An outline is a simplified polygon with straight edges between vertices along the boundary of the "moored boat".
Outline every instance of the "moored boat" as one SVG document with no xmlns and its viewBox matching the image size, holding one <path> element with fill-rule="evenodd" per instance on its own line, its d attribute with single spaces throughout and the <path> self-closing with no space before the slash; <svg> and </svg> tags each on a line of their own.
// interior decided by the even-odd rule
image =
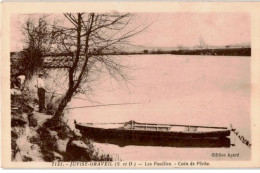
<svg viewBox="0 0 260 173">
<path fill-rule="evenodd" d="M 125 138 L 132 138 L 130 139 L 139 138 L 144 138 L 169 139 L 205 139 L 212 138 L 216 139 L 223 138 L 230 136 L 230 130 L 226 127 L 214 127 L 204 126 L 184 125 L 162 124 L 140 123 L 134 121 L 130 121 L 125 123 L 88 123 L 84 124 L 75 122 L 75 127 L 80 130 L 82 134 L 92 136 L 114 138 L 112 137 L 120 138 L 124 137 Z"/>
</svg>

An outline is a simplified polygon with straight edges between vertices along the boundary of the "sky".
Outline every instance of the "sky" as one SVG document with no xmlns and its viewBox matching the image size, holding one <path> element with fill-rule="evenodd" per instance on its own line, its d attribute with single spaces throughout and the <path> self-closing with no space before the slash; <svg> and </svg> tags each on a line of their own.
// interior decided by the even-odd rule
<svg viewBox="0 0 260 173">
<path fill-rule="evenodd" d="M 200 39 L 203 39 L 207 45 L 218 46 L 243 43 L 250 43 L 250 15 L 246 13 L 138 13 L 134 15 L 129 27 L 134 27 L 139 26 L 143 28 L 149 25 L 147 29 L 140 34 L 130 39 L 129 42 L 135 45 L 158 47 L 169 47 L 184 46 L 190 47 L 200 45 Z M 26 15 L 13 15 L 11 21 L 11 51 L 17 51 L 22 50 L 23 46 L 22 41 L 23 37 L 21 31 L 21 25 L 26 17 Z"/>
<path fill-rule="evenodd" d="M 159 13 L 155 14 L 140 14 L 139 19 L 141 21 L 145 21 L 146 24 L 152 23 L 152 25 L 142 34 L 137 37 L 133 40 L 136 44 L 153 46 L 157 46 L 168 47 L 181 45 L 184 46 L 192 46 L 199 45 L 200 37 L 204 40 L 206 44 L 211 45 L 222 45 L 242 43 L 250 43 L 250 15 L 243 13 Z"/>
</svg>

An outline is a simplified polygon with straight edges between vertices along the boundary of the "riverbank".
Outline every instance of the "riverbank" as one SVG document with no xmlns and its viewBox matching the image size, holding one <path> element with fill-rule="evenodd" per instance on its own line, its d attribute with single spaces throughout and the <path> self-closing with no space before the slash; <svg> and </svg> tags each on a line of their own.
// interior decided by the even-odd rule
<svg viewBox="0 0 260 173">
<path fill-rule="evenodd" d="M 251 56 L 251 48 L 227 48 L 225 49 L 205 49 L 189 50 L 185 50 L 171 51 L 171 54 L 178 55 L 204 55 L 221 56 Z"/>
<path fill-rule="evenodd" d="M 106 55 L 134 55 L 153 54 L 163 54 L 182 55 L 202 55 L 221 56 L 251 56 L 251 48 L 209 48 L 200 48 L 198 49 L 188 49 L 170 50 L 147 50 L 132 52 L 123 52 L 109 53 Z"/>
<path fill-rule="evenodd" d="M 70 127 L 61 119 L 57 120 L 53 115 L 44 113 L 38 113 L 37 99 L 30 98 L 30 93 L 27 91 L 22 92 L 16 89 L 12 89 L 11 98 L 11 104 L 12 108 L 11 115 L 11 135 L 12 157 L 12 161 L 24 162 L 37 161 L 44 161 L 48 162 L 57 161 L 97 161 L 112 160 L 109 155 L 101 154 L 94 147 L 91 141 L 87 139 L 82 138 L 80 133 L 76 131 L 72 131 Z"/>
</svg>

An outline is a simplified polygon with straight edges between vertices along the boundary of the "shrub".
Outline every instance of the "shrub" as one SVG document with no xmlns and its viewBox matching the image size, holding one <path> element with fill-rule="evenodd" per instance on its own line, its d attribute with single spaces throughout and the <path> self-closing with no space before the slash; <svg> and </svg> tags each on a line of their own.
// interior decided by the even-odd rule
<svg viewBox="0 0 260 173">
<path fill-rule="evenodd" d="M 29 126 L 32 127 L 36 127 L 37 125 L 37 121 L 33 116 L 33 114 L 29 114 L 28 116 Z"/>
<path fill-rule="evenodd" d="M 40 148 L 43 155 L 43 159 L 46 161 L 50 162 L 54 160 L 55 158 L 53 151 L 57 150 L 57 140 L 56 138 L 51 136 L 50 132 L 46 127 L 42 126 L 37 131 L 38 135 L 39 133 L 40 142 L 41 140 Z"/>
</svg>

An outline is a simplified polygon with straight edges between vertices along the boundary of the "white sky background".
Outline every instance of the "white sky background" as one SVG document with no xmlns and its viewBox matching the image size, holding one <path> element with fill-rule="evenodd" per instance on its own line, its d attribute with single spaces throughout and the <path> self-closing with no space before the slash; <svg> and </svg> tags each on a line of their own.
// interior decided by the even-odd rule
<svg viewBox="0 0 260 173">
<path fill-rule="evenodd" d="M 231 44 L 250 43 L 250 15 L 245 13 L 139 13 L 134 15 L 133 19 L 129 27 L 141 26 L 140 28 L 150 25 L 145 31 L 129 40 L 131 44 L 137 45 L 157 47 L 175 47 L 179 45 L 186 46 L 198 46 L 200 38 L 203 38 L 207 45 L 222 46 Z M 23 49 L 21 26 L 28 15 L 13 15 L 11 21 L 11 51 L 19 51 Z M 59 17 L 63 15 L 56 15 L 54 17 Z"/>
</svg>

